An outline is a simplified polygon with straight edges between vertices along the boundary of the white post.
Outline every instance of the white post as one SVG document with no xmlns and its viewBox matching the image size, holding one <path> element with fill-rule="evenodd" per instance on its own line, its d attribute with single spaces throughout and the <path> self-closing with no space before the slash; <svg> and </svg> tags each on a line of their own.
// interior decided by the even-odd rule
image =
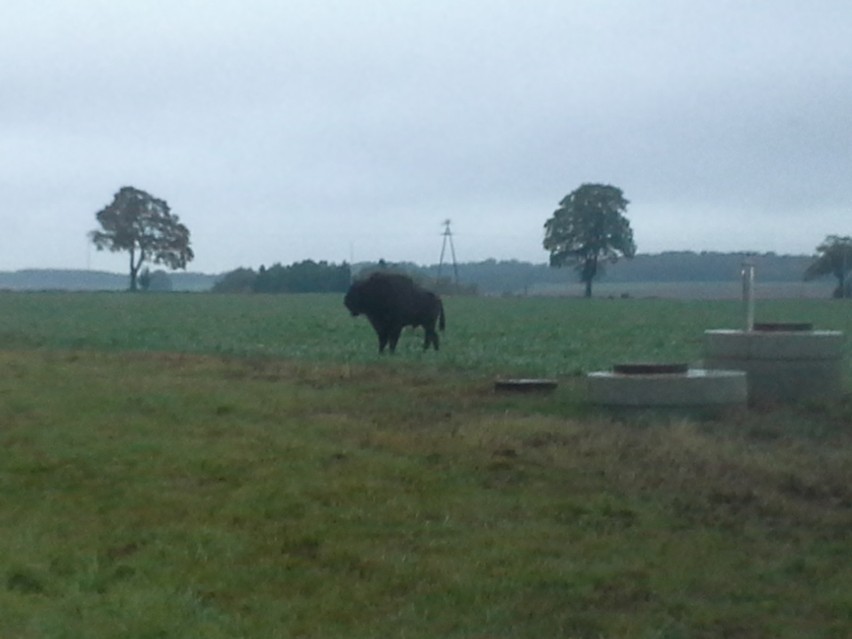
<svg viewBox="0 0 852 639">
<path fill-rule="evenodd" d="M 750 332 L 754 330 L 754 265 L 746 262 L 742 266 L 742 275 L 743 297 L 745 316 L 745 331 Z"/>
</svg>

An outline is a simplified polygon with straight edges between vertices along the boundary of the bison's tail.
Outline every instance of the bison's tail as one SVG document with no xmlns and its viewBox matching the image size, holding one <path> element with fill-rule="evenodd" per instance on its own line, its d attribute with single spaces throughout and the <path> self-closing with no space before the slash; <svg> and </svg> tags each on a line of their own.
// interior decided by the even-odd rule
<svg viewBox="0 0 852 639">
<path fill-rule="evenodd" d="M 442 301 L 439 300 L 439 328 L 441 331 L 445 330 L 445 316 L 444 309 Z"/>
</svg>

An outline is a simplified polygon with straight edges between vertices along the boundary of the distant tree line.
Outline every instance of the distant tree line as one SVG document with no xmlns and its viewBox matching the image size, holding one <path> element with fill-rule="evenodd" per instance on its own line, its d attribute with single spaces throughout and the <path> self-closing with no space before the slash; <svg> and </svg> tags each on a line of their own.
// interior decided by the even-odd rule
<svg viewBox="0 0 852 639">
<path fill-rule="evenodd" d="M 167 272 L 161 269 L 152 272 L 146 267 L 138 276 L 138 288 L 143 291 L 158 292 L 168 292 L 173 290 L 173 284 Z"/>
<path fill-rule="evenodd" d="M 621 263 L 614 265 L 608 270 L 606 279 L 615 282 L 632 282 L 649 281 L 672 282 L 715 282 L 738 279 L 744 261 L 754 265 L 760 282 L 771 282 L 800 281 L 804 271 L 813 258 L 803 255 L 793 256 L 771 253 L 744 252 L 736 253 L 678 251 L 638 255 L 629 263 Z"/>
<path fill-rule="evenodd" d="M 365 279 L 372 273 L 378 271 L 387 271 L 401 273 L 407 275 L 417 284 L 433 292 L 444 295 L 477 295 L 479 291 L 477 283 L 469 281 L 463 282 L 441 275 L 441 265 L 435 265 L 431 267 L 423 267 L 409 262 L 393 263 L 380 259 L 377 263 L 368 262 L 358 264 L 353 270 L 355 279 Z"/>
<path fill-rule="evenodd" d="M 631 259 L 608 265 L 600 280 L 612 283 L 669 282 L 712 282 L 739 281 L 743 261 L 748 261 L 756 266 L 757 275 L 759 282 L 800 282 L 804 271 L 812 261 L 812 257 L 801 255 L 794 256 L 771 254 L 678 251 L 655 254 L 638 254 Z M 461 263 L 457 266 L 461 284 L 475 284 L 480 293 L 493 295 L 508 294 L 535 294 L 538 290 L 566 286 L 566 274 L 543 263 L 537 264 L 514 260 L 499 260 L 490 259 L 479 262 Z M 421 267 L 407 263 L 404 268 L 428 278 L 437 277 L 438 266 Z"/>
<path fill-rule="evenodd" d="M 612 283 L 647 282 L 710 282 L 739 281 L 742 264 L 746 259 L 755 264 L 758 282 L 801 282 L 803 274 L 815 260 L 814 256 L 705 252 L 684 251 L 655 254 L 638 254 L 631 260 L 608 265 L 601 281 Z M 567 284 L 567 278 L 563 270 L 550 268 L 546 263 L 532 263 L 524 261 L 490 259 L 477 262 L 462 262 L 458 264 L 459 284 L 446 278 L 446 264 L 439 277 L 439 265 L 423 266 L 412 263 L 400 263 L 389 266 L 412 275 L 421 285 L 441 293 L 478 293 L 487 295 L 518 294 L 535 294 L 543 290 L 551 291 Z M 19 290 L 119 290 L 127 288 L 127 275 L 94 271 L 74 270 L 26 269 L 13 272 L 0 272 L 0 289 Z M 151 271 L 148 291 L 207 291 L 211 290 L 253 292 L 259 271 L 249 268 L 239 268 L 222 274 L 215 274 Z M 380 266 L 375 262 L 361 262 L 349 266 L 352 274 L 359 277 Z M 341 276 L 338 289 L 334 292 L 345 292 L 350 278 Z M 848 289 L 852 278 L 846 277 L 844 287 Z M 845 263 L 852 268 L 852 252 Z M 140 274 L 140 287 L 148 280 Z M 823 279 L 817 273 L 816 267 L 811 273 L 818 279 Z M 834 271 L 823 277 L 830 278 Z"/>
<path fill-rule="evenodd" d="M 268 268 L 262 265 L 255 271 L 250 268 L 239 268 L 226 274 L 213 286 L 212 291 L 222 293 L 302 293 L 345 292 L 351 283 L 351 269 L 347 263 L 338 265 L 320 261 L 306 260 L 286 266 L 277 263 Z"/>
<path fill-rule="evenodd" d="M 442 294 L 536 294 L 540 289 L 566 285 L 565 274 L 542 263 L 536 264 L 514 260 L 488 260 L 458 264 L 459 283 L 439 274 L 439 265 L 423 266 L 412 263 L 364 262 L 353 265 L 306 261 L 288 266 L 276 265 L 256 271 L 249 268 L 240 268 L 224 274 L 213 287 L 214 292 L 345 292 L 353 276 L 364 277 L 374 270 L 386 269 L 406 273 L 423 286 Z M 631 260 L 608 265 L 602 280 L 614 283 L 647 282 L 718 282 L 739 280 L 743 262 L 748 261 L 756 266 L 758 280 L 762 282 L 798 282 L 814 258 L 802 255 L 788 256 L 771 253 L 730 253 L 679 251 L 637 255 Z"/>
</svg>

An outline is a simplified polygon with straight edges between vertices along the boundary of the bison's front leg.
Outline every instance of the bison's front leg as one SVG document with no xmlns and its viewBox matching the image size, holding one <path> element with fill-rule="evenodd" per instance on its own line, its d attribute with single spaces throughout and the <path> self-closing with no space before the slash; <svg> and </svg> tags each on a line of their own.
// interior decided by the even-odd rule
<svg viewBox="0 0 852 639">
<path fill-rule="evenodd" d="M 368 315 L 368 318 L 377 336 L 379 345 L 379 353 L 382 353 L 388 343 L 389 335 L 390 334 L 388 325 L 379 318 L 377 317 Z"/>
</svg>

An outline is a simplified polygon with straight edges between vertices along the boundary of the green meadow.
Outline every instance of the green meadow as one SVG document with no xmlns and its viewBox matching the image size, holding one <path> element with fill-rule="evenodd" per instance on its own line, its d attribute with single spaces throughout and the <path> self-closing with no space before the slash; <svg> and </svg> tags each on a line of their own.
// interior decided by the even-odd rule
<svg viewBox="0 0 852 639">
<path fill-rule="evenodd" d="M 447 328 L 440 353 L 421 352 L 422 333 L 404 333 L 397 356 L 379 356 L 370 325 L 345 313 L 340 295 L 271 296 L 2 293 L 0 297 L 0 638 L 46 638 L 527 637 L 636 637 L 644 639 L 849 637 L 852 627 L 852 384 L 838 401 L 763 409 L 704 421 L 675 415 L 618 419 L 585 404 L 582 373 L 625 361 L 699 361 L 703 329 L 739 327 L 743 310 L 738 302 L 634 299 L 447 298 Z M 852 307 L 838 300 L 758 301 L 759 321 L 812 321 L 816 327 L 852 332 Z M 495 377 L 552 375 L 561 383 L 550 395 L 504 395 L 493 392 Z"/>
<path fill-rule="evenodd" d="M 172 352 L 241 357 L 267 357 L 310 362 L 376 364 L 377 342 L 365 318 L 350 318 L 339 295 L 261 295 L 70 293 L 0 293 L 0 346 L 7 350 L 92 350 L 106 352 Z M 449 329 L 441 336 L 444 348 L 439 355 L 421 353 L 422 334 L 404 333 L 395 364 L 424 370 L 481 375 L 529 375 L 568 376 L 626 361 L 664 360 L 695 361 L 701 358 L 702 332 L 708 328 L 739 328 L 743 321 L 742 303 L 735 301 L 640 299 L 496 298 L 461 297 L 445 299 Z M 759 301 L 757 305 L 757 321 L 810 321 L 816 328 L 852 331 L 852 313 L 846 303 L 833 300 Z"/>
</svg>

